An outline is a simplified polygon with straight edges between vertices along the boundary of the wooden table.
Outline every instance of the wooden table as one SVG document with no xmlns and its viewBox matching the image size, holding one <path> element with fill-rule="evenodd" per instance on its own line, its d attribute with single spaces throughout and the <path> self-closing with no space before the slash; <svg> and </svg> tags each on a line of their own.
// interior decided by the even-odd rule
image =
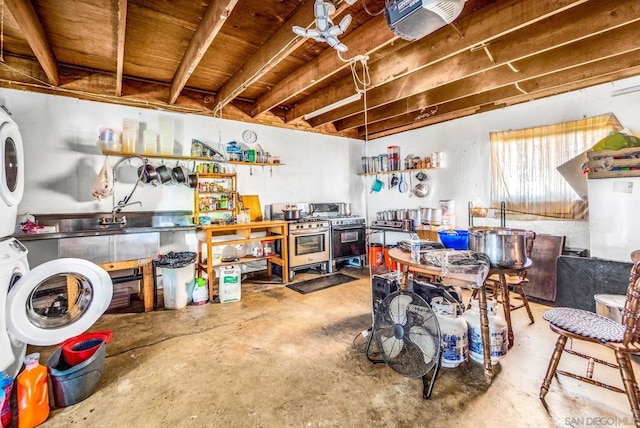
<svg viewBox="0 0 640 428">
<path fill-rule="evenodd" d="M 152 311 L 154 308 L 154 279 L 153 258 L 149 257 L 138 259 L 103 263 L 97 264 L 108 272 L 129 269 L 141 269 L 142 280 L 139 295 L 143 302 L 145 312 Z"/>
<path fill-rule="evenodd" d="M 389 250 L 389 257 L 403 266 L 403 280 L 406 284 L 409 270 L 415 272 L 438 277 L 442 280 L 446 280 L 447 285 L 452 285 L 468 287 L 470 282 L 456 279 L 454 275 L 443 277 L 441 268 L 412 261 L 410 253 L 405 252 L 397 248 Z M 487 383 L 491 384 L 493 376 L 493 371 L 491 362 L 489 325 L 487 307 L 487 302 L 485 288 L 485 282 L 478 288 L 478 299 L 479 303 L 481 332 L 483 347 L 483 362 L 485 378 Z"/>
<path fill-rule="evenodd" d="M 488 279 L 491 279 L 491 275 L 497 275 L 499 279 L 499 293 L 502 300 L 504 315 L 508 330 L 509 349 L 514 345 L 514 337 L 511 320 L 511 312 L 509 288 L 506 276 L 511 275 L 520 275 L 528 269 L 532 264 L 532 260 L 528 259 L 523 268 L 501 268 L 493 267 L 490 269 Z"/>
</svg>

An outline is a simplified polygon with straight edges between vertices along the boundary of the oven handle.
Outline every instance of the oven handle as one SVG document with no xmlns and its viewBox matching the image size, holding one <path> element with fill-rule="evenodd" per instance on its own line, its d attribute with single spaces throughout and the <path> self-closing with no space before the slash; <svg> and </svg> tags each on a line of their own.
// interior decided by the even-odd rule
<svg viewBox="0 0 640 428">
<path fill-rule="evenodd" d="M 325 233 L 329 231 L 329 228 L 319 228 L 317 229 L 301 231 L 289 231 L 289 235 L 299 236 L 302 235 L 315 235 Z"/>
<path fill-rule="evenodd" d="M 364 225 L 360 226 L 355 226 L 351 225 L 353 226 L 337 226 L 332 228 L 332 230 L 336 231 L 355 230 L 353 229 L 363 230 L 367 228 Z"/>
</svg>

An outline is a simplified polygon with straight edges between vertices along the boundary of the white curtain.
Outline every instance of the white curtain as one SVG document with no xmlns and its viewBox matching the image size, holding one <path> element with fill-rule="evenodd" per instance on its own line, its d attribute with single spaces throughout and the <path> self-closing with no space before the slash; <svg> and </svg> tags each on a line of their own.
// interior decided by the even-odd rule
<svg viewBox="0 0 640 428">
<path fill-rule="evenodd" d="M 621 130 L 622 126 L 612 113 L 580 120 L 552 125 L 525 129 L 490 133 L 492 181 L 491 202 L 492 207 L 498 207 L 503 200 L 506 204 L 507 215 L 511 218 L 526 219 L 587 219 L 587 203 L 578 196 L 555 168 L 587 150 L 611 132 Z"/>
</svg>

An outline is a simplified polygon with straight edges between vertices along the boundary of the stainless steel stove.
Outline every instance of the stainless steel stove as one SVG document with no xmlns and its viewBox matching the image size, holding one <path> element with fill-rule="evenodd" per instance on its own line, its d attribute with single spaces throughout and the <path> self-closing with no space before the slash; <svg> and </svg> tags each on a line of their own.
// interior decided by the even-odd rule
<svg viewBox="0 0 640 428">
<path fill-rule="evenodd" d="M 327 217 L 310 215 L 309 203 L 287 203 L 270 205 L 271 219 L 285 219 L 283 210 L 290 209 L 294 206 L 302 211 L 299 219 L 289 221 L 288 234 L 288 245 L 289 281 L 294 281 L 295 271 L 313 268 L 319 268 L 322 273 L 326 273 L 330 268 L 330 223 Z M 283 275 L 288 274 L 283 271 Z"/>
<path fill-rule="evenodd" d="M 365 262 L 364 258 L 366 253 L 366 219 L 361 216 L 350 214 L 350 205 L 346 203 L 310 203 L 313 216 L 328 218 L 331 228 L 330 236 L 331 242 L 329 266 L 329 272 L 334 272 L 337 267 L 337 262 L 346 261 L 350 263 L 355 263 L 359 266 L 363 266 Z"/>
</svg>

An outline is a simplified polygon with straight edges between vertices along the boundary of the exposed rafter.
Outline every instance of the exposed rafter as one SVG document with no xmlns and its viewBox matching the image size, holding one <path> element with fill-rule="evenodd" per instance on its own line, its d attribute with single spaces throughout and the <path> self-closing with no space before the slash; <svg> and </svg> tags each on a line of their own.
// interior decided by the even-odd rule
<svg viewBox="0 0 640 428">
<path fill-rule="evenodd" d="M 256 81 L 303 44 L 307 40 L 294 34 L 292 30 L 293 25 L 305 28 L 315 23 L 315 17 L 313 7 L 315 0 L 307 0 L 290 19 L 283 24 L 273 37 L 268 40 L 258 51 L 247 60 L 240 70 L 231 77 L 218 92 L 216 99 L 217 108 L 222 108 L 242 93 L 244 89 Z M 335 16 L 339 16 L 348 6 L 345 2 L 335 11 Z"/>
<path fill-rule="evenodd" d="M 566 0 L 550 2 L 542 2 L 538 0 L 507 0 L 497 2 L 495 6 L 487 8 L 456 21 L 456 26 L 464 31 L 462 38 L 452 26 L 445 27 L 432 35 L 411 44 L 387 57 L 371 64 L 370 71 L 372 79 L 370 88 L 386 85 L 424 69 L 438 62 L 447 60 L 480 44 L 487 43 L 501 36 L 540 21 L 552 15 L 584 3 L 587 0 Z M 310 96 L 292 106 L 287 115 L 287 120 L 293 120 L 343 99 L 352 93 L 353 84 L 348 77 L 332 85 L 331 90 L 325 92 L 320 96 Z M 397 86 L 405 86 L 401 81 Z"/>
<path fill-rule="evenodd" d="M 116 77 L 116 96 L 122 96 L 122 87 L 124 64 L 125 41 L 126 31 L 126 18 L 127 14 L 128 0 L 118 0 L 118 15 L 117 38 L 117 54 Z"/>
<path fill-rule="evenodd" d="M 209 4 L 199 24 L 179 65 L 172 82 L 171 87 L 169 102 L 171 104 L 175 103 L 186 83 L 213 41 L 218 34 L 224 22 L 236 5 L 238 0 L 212 0 Z"/>
<path fill-rule="evenodd" d="M 312 87 L 321 83 L 335 74 L 348 67 L 348 63 L 342 61 L 332 50 L 327 49 L 311 61 L 307 63 L 273 87 L 270 91 L 258 99 L 252 111 L 253 117 L 285 102 L 290 98 Z M 342 41 L 350 48 L 347 57 L 370 54 L 398 39 L 389 29 L 384 17 L 380 15 L 372 19 L 345 37 Z"/>
<path fill-rule="evenodd" d="M 44 71 L 50 83 L 55 86 L 59 84 L 58 77 L 57 62 L 49 41 L 33 6 L 30 0 L 4 0 L 9 10 L 23 32 L 24 36 Z"/>
<path fill-rule="evenodd" d="M 388 92 L 395 86 L 409 98 L 412 94 L 407 88 L 415 88 L 418 80 L 421 92 L 495 68 L 503 66 L 513 67 L 514 62 L 527 58 L 534 58 L 537 63 L 543 58 L 560 57 L 566 49 L 557 51 L 558 53 L 545 54 L 555 48 L 560 48 L 576 42 L 580 42 L 591 36 L 598 35 L 624 25 L 631 31 L 631 24 L 637 25 L 640 20 L 640 5 L 634 0 L 621 0 L 614 3 L 602 2 L 588 3 L 549 18 L 494 41 L 490 47 L 496 63 L 491 63 L 481 50 L 476 52 L 466 51 L 454 57 L 449 61 L 437 63 L 405 79 L 383 87 Z M 336 127 L 339 131 L 359 126 L 363 123 L 364 113 L 349 115 L 345 108 L 339 112 L 335 112 L 315 118 L 309 121 L 311 125 L 319 125 L 327 121 L 334 121 L 337 114 L 345 114 L 349 117 L 339 119 Z M 388 105 L 377 110 L 371 100 L 368 121 L 373 122 L 392 117 L 393 106 Z M 553 71 L 553 62 L 544 66 Z M 593 15 L 601 16 L 598 20 L 591 19 Z M 597 52 L 586 54 L 598 57 Z M 521 79 L 523 76 L 512 76 L 513 79 Z M 399 105 L 395 99 L 392 104 Z M 423 108 L 416 106 L 415 110 Z"/>
</svg>

